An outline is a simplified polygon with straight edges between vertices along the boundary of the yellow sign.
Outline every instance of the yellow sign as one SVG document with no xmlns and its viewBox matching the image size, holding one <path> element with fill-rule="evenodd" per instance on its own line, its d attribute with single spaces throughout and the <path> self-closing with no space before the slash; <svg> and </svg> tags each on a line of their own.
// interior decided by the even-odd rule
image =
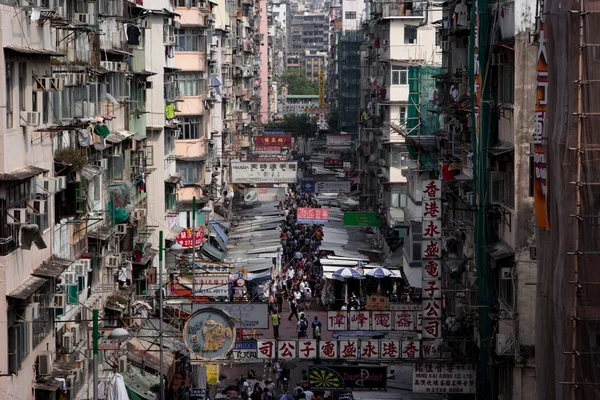
<svg viewBox="0 0 600 400">
<path fill-rule="evenodd" d="M 219 364 L 207 364 L 209 365 L 205 365 L 206 369 L 207 383 L 209 385 L 217 385 L 219 380 L 220 366 Z"/>
<path fill-rule="evenodd" d="M 326 106 L 325 99 L 325 74 L 324 70 L 319 70 L 319 103 L 321 107 L 325 107 Z"/>
</svg>

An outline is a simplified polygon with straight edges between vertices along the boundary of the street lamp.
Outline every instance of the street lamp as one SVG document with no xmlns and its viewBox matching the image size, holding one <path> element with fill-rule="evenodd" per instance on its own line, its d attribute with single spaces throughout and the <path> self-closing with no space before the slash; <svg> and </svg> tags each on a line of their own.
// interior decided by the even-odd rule
<svg viewBox="0 0 600 400">
<path fill-rule="evenodd" d="M 116 340 L 120 342 L 128 339 L 129 337 L 129 332 L 126 330 L 122 328 L 116 328 L 109 334 L 109 338 L 112 339 Z"/>
</svg>

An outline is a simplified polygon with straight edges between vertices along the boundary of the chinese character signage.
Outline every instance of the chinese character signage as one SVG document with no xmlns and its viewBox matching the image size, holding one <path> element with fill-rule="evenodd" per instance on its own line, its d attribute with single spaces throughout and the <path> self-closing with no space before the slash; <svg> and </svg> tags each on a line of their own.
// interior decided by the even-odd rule
<svg viewBox="0 0 600 400">
<path fill-rule="evenodd" d="M 437 259 L 441 258 L 441 244 L 439 240 L 422 240 L 422 258 L 425 259 L 433 258 Z"/>
<path fill-rule="evenodd" d="M 423 201 L 427 201 L 439 199 L 441 198 L 441 180 L 423 180 L 422 185 Z"/>
<path fill-rule="evenodd" d="M 260 137 L 254 137 L 254 144 L 258 147 L 262 146 L 267 147 L 291 147 L 291 136 L 264 136 Z"/>
<path fill-rule="evenodd" d="M 370 340 L 361 340 L 360 357 L 362 359 L 378 359 L 380 355 L 379 354 L 379 340 Z"/>
<path fill-rule="evenodd" d="M 404 310 L 394 311 L 394 330 L 401 331 L 411 331 L 416 330 L 416 311 Z"/>
<path fill-rule="evenodd" d="M 400 343 L 398 340 L 387 339 L 380 340 L 380 359 L 395 359 L 399 358 L 400 350 Z"/>
<path fill-rule="evenodd" d="M 297 341 L 292 340 L 290 341 L 278 341 L 277 343 L 278 351 L 278 355 L 279 359 L 292 359 L 296 358 Z"/>
<path fill-rule="evenodd" d="M 436 219 L 441 217 L 441 201 L 439 200 L 425 200 L 422 202 L 423 212 L 423 218 L 432 218 Z"/>
<path fill-rule="evenodd" d="M 348 322 L 347 324 L 348 318 L 348 312 L 344 311 L 329 311 L 327 318 L 327 329 L 331 331 L 338 330 L 347 330 Z"/>
<path fill-rule="evenodd" d="M 201 275 L 197 272 L 194 278 L 195 291 L 194 295 L 196 296 L 219 297 L 228 296 L 229 292 L 228 275 L 219 275 L 215 274 L 207 275 Z"/>
<path fill-rule="evenodd" d="M 366 308 L 368 310 L 388 310 L 389 308 L 389 298 L 386 296 L 382 296 L 372 295 L 367 297 L 367 301 Z"/>
<path fill-rule="evenodd" d="M 343 168 L 343 163 L 341 160 L 329 158 L 325 158 L 324 160 L 324 164 L 323 164 L 325 168 Z"/>
<path fill-rule="evenodd" d="M 322 340 L 318 342 L 319 346 L 319 352 L 320 358 L 325 359 L 334 359 L 338 358 L 338 342 L 335 340 Z"/>
<path fill-rule="evenodd" d="M 328 208 L 298 208 L 297 213 L 297 224 L 315 224 L 324 225 L 328 224 Z"/>
<path fill-rule="evenodd" d="M 317 356 L 317 340 L 308 339 L 304 340 L 298 340 L 298 358 L 303 359 L 315 359 Z"/>
<path fill-rule="evenodd" d="M 247 161 L 243 162 L 231 162 L 231 183 L 242 184 L 271 183 L 295 183 L 297 180 L 297 162 L 256 161 Z"/>
<path fill-rule="evenodd" d="M 351 339 L 347 340 L 339 340 L 339 350 L 340 354 L 339 358 L 349 360 L 357 359 L 359 354 L 359 341 L 356 339 Z"/>
<path fill-rule="evenodd" d="M 190 228 L 182 230 L 176 238 L 176 242 L 180 244 L 184 248 L 192 248 L 194 245 L 194 237 L 195 239 L 195 246 L 198 247 L 202 246 L 205 237 L 204 232 L 204 226 L 200 226 L 195 228 L 195 233 L 196 234 L 192 235 L 192 229 Z"/>
<path fill-rule="evenodd" d="M 317 365 L 309 367 L 309 386 L 311 390 L 326 391 L 387 391 L 387 367 L 383 366 L 325 366 Z"/>
<path fill-rule="evenodd" d="M 413 393 L 420 393 L 464 394 L 474 394 L 476 389 L 476 370 L 472 365 L 466 364 L 432 363 L 418 363 L 413 365 Z"/>
<path fill-rule="evenodd" d="M 380 331 L 386 331 L 391 330 L 393 325 L 392 317 L 393 311 L 372 311 L 372 324 L 373 330 Z"/>
<path fill-rule="evenodd" d="M 534 175 L 534 205 L 537 225 L 542 228 L 549 229 L 549 224 L 547 202 L 547 154 L 546 150 L 547 144 L 548 119 L 546 114 L 547 112 L 549 80 L 548 69 L 548 60 L 546 46 L 548 39 L 545 34 L 544 17 L 546 12 L 543 8 L 543 1 L 542 3 L 539 24 L 539 32 L 537 58 L 537 64 L 535 118 L 533 133 L 533 143 L 534 157 L 533 161 Z"/>
<path fill-rule="evenodd" d="M 269 339 L 267 340 L 257 340 L 258 351 L 257 355 L 259 359 L 270 359 L 275 358 L 275 352 L 277 344 L 276 340 Z"/>
<path fill-rule="evenodd" d="M 367 311 L 351 311 L 348 313 L 349 325 L 349 330 L 370 330 L 370 313 Z"/>
</svg>

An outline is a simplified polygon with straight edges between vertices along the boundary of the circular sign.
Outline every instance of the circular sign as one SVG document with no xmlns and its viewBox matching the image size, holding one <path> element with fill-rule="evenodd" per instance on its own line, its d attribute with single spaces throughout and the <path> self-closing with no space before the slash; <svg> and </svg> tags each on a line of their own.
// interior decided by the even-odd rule
<svg viewBox="0 0 600 400">
<path fill-rule="evenodd" d="M 238 287 L 244 287 L 246 283 L 245 279 L 241 278 L 239 278 L 235 281 L 235 285 Z"/>
<path fill-rule="evenodd" d="M 234 345 L 236 333 L 234 323 L 229 315 L 222 310 L 214 308 L 204 308 L 193 313 L 185 324 L 183 334 L 184 343 L 189 351 L 191 359 L 211 360 L 224 358 L 232 349 Z"/>
</svg>

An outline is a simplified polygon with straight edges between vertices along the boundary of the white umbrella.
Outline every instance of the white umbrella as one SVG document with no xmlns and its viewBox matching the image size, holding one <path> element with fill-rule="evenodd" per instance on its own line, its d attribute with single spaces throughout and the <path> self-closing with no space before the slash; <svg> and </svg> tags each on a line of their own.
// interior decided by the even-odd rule
<svg viewBox="0 0 600 400">
<path fill-rule="evenodd" d="M 396 276 L 396 273 L 386 268 L 381 267 L 377 267 L 366 272 L 365 275 L 380 279 L 383 278 L 392 277 Z"/>
<path fill-rule="evenodd" d="M 341 268 L 337 270 L 332 274 L 333 277 L 340 278 L 345 280 L 350 279 L 364 279 L 363 275 L 355 269 L 349 268 Z M 345 285 L 345 303 L 347 303 L 348 293 L 348 285 L 346 280 Z"/>
</svg>

